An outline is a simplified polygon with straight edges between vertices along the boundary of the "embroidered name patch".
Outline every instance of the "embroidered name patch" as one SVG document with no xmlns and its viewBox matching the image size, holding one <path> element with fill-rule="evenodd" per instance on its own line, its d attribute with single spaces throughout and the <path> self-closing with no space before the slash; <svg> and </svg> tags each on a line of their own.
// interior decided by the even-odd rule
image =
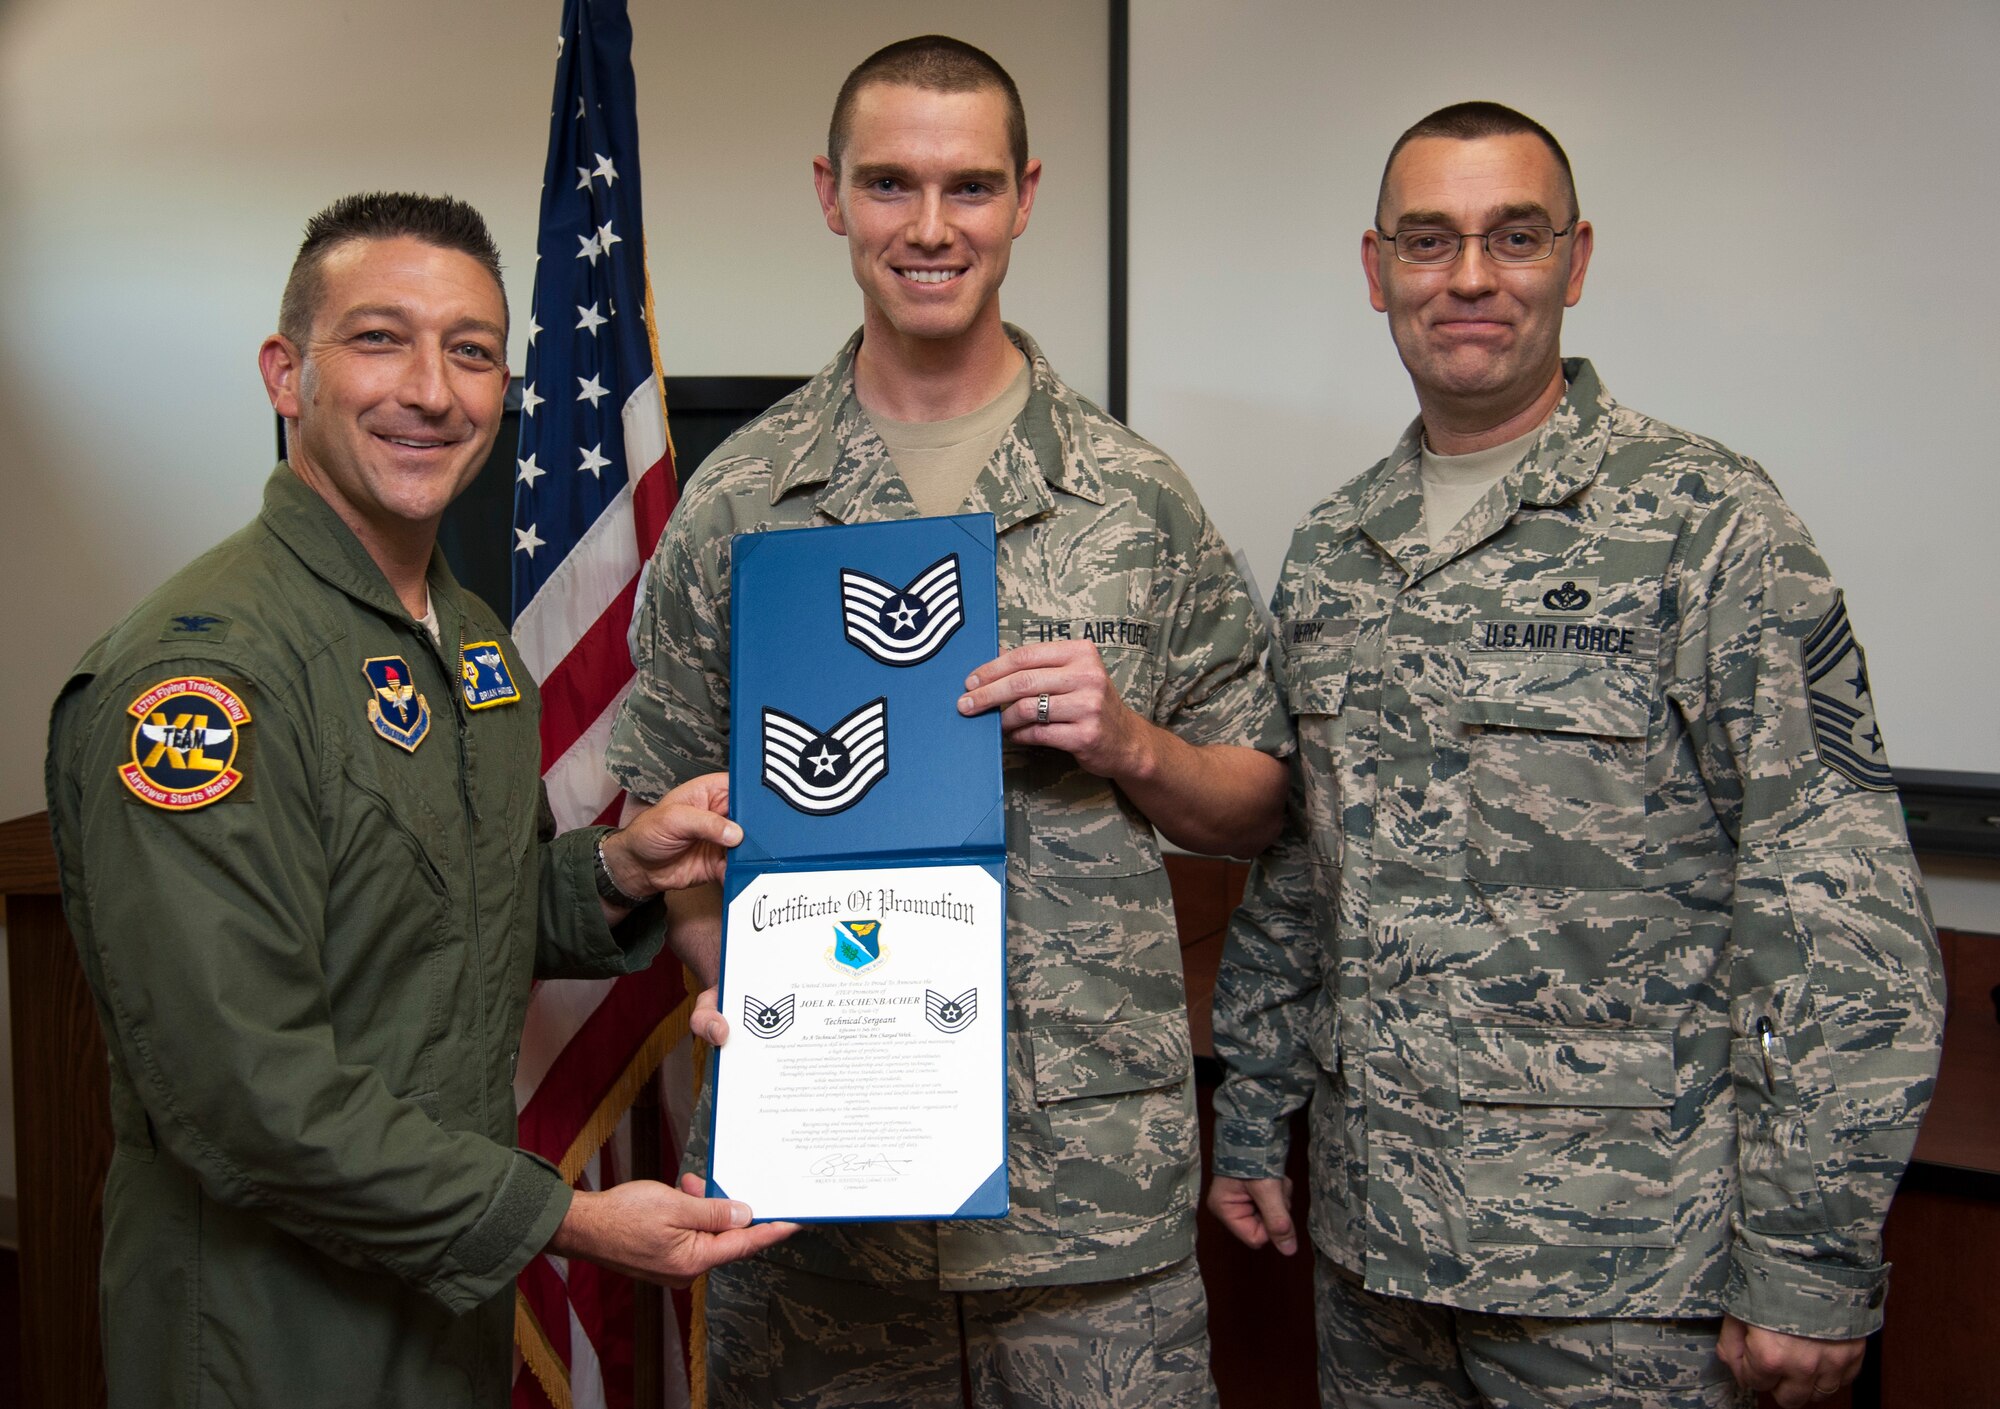
<svg viewBox="0 0 2000 1409">
<path fill-rule="evenodd" d="M 366 708 L 369 723 L 379 735 L 408 752 L 414 752 L 429 731 L 431 717 L 426 698 L 416 690 L 408 663 L 400 656 L 367 658 L 361 668 L 372 690 Z"/>
<path fill-rule="evenodd" d="M 463 684 L 463 692 L 468 708 L 476 710 L 517 703 L 520 693 L 512 680 L 506 660 L 496 640 L 465 645 L 461 650 L 460 672 Z"/>
<path fill-rule="evenodd" d="M 844 629 L 847 640 L 880 663 L 899 667 L 916 666 L 936 655 L 963 623 L 958 555 L 951 554 L 921 571 L 911 582 L 901 588 L 855 568 L 841 568 L 840 583 Z"/>
<path fill-rule="evenodd" d="M 239 751 L 241 727 L 251 721 L 250 712 L 240 696 L 213 679 L 184 675 L 159 682 L 133 701 L 126 711 L 135 718 L 131 761 L 117 770 L 125 786 L 144 803 L 167 810 L 184 811 L 201 807 L 227 796 L 245 777 L 234 765 Z"/>
</svg>

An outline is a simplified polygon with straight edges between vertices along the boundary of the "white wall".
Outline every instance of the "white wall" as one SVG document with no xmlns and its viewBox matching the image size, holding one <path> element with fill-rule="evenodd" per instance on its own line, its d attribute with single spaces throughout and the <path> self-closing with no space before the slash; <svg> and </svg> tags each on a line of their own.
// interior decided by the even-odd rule
<svg viewBox="0 0 2000 1409">
<path fill-rule="evenodd" d="M 1224 531 L 1269 590 L 1292 527 L 1309 505 L 1386 453 L 1416 407 L 1382 319 L 1368 308 L 1357 255 L 1386 153 L 1398 132 L 1439 105 L 1474 97 L 1508 102 L 1547 124 L 1566 145 L 1598 241 L 1585 295 L 1566 326 L 1565 351 L 1590 356 L 1618 398 L 1760 459 L 1811 527 L 1849 594 L 1893 760 L 1900 766 L 2000 772 L 2000 598 L 1992 567 L 2000 516 L 1991 412 L 2000 383 L 2000 161 L 2000 7 L 1991 0 L 1778 0 L 1574 5 L 1528 13 L 1478 0 L 1437 0 L 1423 9 L 1296 0 L 1220 6 L 1200 0 L 1143 0 L 1133 7 L 1131 420 L 1186 465 Z"/>
<path fill-rule="evenodd" d="M 254 367 L 305 218 L 336 196 L 365 187 L 452 191 L 484 210 L 501 245 L 517 319 L 511 360 L 520 367 L 560 0 L 354 0 L 311 6 L 252 0 L 0 0 L 0 603 L 0 819 L 42 809 L 43 733 L 49 702 L 81 650 L 172 570 L 253 515 L 273 454 L 272 419 Z M 1084 392 L 1102 398 L 1106 381 L 1106 8 L 1067 0 L 850 0 L 701 5 L 632 3 L 651 264 L 670 374 L 811 373 L 860 321 L 844 246 L 820 221 L 809 177 L 836 91 L 847 70 L 881 43 L 941 29 L 990 49 L 1017 77 L 1045 174 L 1032 228 L 1017 246 L 1003 305 Z M 11 1120 L 0 1121 L 0 1197 L 13 1193 Z M 0 1117 L 10 1090 L 5 1009 L 0 1007 Z"/>
</svg>

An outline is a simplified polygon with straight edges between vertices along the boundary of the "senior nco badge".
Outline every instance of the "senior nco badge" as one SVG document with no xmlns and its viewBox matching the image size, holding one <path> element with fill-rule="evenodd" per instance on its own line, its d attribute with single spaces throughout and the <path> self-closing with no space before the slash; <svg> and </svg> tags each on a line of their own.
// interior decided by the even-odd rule
<svg viewBox="0 0 2000 1409">
<path fill-rule="evenodd" d="M 409 752 L 413 752 L 428 733 L 431 717 L 426 698 L 416 691 L 408 663 L 400 656 L 367 658 L 362 667 L 372 691 L 367 704 L 367 716 L 371 725 L 379 735 Z"/>
<path fill-rule="evenodd" d="M 832 815 L 856 804 L 888 771 L 886 696 L 860 706 L 826 731 L 770 707 L 763 708 L 763 781 L 795 809 L 814 815 Z"/>
<path fill-rule="evenodd" d="M 477 710 L 516 703 L 521 696 L 512 679 L 505 659 L 496 640 L 465 645 L 460 652 L 460 671 L 467 708 Z"/>
<path fill-rule="evenodd" d="M 854 568 L 842 568 L 840 575 L 844 626 L 847 639 L 877 661 L 898 667 L 915 666 L 933 657 L 964 622 L 957 555 L 953 553 L 924 569 L 907 586 L 899 587 Z"/>
<path fill-rule="evenodd" d="M 134 720 L 131 761 L 118 769 L 123 784 L 142 801 L 165 810 L 184 811 L 201 807 L 227 796 L 245 777 L 235 766 L 241 740 L 240 730 L 252 717 L 239 695 L 211 678 L 184 675 L 155 684 L 127 707 Z"/>
</svg>

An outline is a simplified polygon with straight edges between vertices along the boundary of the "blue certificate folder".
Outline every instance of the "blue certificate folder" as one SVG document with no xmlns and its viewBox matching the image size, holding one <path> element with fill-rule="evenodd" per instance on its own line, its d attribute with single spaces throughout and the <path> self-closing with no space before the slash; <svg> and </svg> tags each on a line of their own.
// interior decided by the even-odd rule
<svg viewBox="0 0 2000 1409">
<path fill-rule="evenodd" d="M 731 544 L 730 811 L 746 833 L 727 861 L 722 967 L 723 1009 L 732 1019 L 732 1044 L 745 1039 L 730 989 L 731 909 L 745 889 L 778 873 L 977 865 L 998 884 L 1002 919 L 995 941 L 1004 945 L 1005 843 L 999 712 L 966 718 L 956 708 L 969 673 L 999 655 L 994 518 L 976 514 L 735 535 Z M 957 1207 L 901 1216 L 987 1218 L 1006 1214 L 1004 1061 L 991 1074 L 1001 1097 L 1001 1159 Z M 991 1021 L 1005 1029 L 1004 993 L 989 999 Z M 728 1196 L 714 1179 L 715 1127 L 711 1114 L 710 1194 Z M 716 1070 L 716 1105 L 722 1102 L 728 1050 Z"/>
</svg>

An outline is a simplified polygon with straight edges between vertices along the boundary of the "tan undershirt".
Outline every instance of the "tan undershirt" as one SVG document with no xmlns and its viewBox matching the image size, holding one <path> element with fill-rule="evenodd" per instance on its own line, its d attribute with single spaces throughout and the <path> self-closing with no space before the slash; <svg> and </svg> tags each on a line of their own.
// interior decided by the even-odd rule
<svg viewBox="0 0 2000 1409">
<path fill-rule="evenodd" d="M 419 625 L 424 628 L 434 641 L 441 646 L 440 623 L 433 603 L 427 592 L 425 613 L 417 619 Z"/>
<path fill-rule="evenodd" d="M 1421 451 L 1421 473 L 1427 539 L 1434 549 L 1459 523 L 1481 498 L 1523 460 L 1542 430 L 1540 425 L 1517 438 L 1493 447 L 1463 455 L 1449 456 L 1435 454 L 1425 442 Z"/>
<path fill-rule="evenodd" d="M 883 440 L 921 515 L 947 515 L 960 511 L 976 479 L 1028 402 L 1030 384 L 1029 369 L 1025 358 L 1016 376 L 996 399 L 969 413 L 942 421 L 904 422 L 869 412 L 874 427 Z"/>
</svg>

